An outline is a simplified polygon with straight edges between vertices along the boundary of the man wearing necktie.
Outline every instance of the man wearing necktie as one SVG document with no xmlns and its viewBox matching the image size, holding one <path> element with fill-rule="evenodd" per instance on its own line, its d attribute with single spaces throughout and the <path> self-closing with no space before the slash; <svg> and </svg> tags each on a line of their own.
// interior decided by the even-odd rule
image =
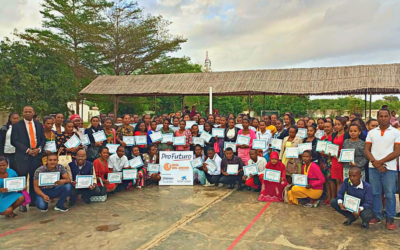
<svg viewBox="0 0 400 250">
<path fill-rule="evenodd" d="M 33 118 L 35 114 L 33 107 L 29 106 L 25 106 L 23 110 L 23 117 L 24 119 L 16 123 L 13 127 L 11 138 L 11 143 L 16 149 L 15 160 L 16 158 L 16 166 L 14 170 L 17 172 L 18 176 L 29 176 L 29 191 L 32 201 L 30 205 L 35 207 L 36 195 L 34 191 L 33 179 L 35 170 L 41 166 L 41 162 L 46 141 L 42 124 L 34 120 Z M 24 212 L 27 211 L 26 207 L 21 207 L 19 211 Z"/>
</svg>

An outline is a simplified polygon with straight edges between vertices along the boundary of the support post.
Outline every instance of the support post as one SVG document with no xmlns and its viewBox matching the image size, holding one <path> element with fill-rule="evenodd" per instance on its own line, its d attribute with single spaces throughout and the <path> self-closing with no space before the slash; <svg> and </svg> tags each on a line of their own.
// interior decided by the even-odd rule
<svg viewBox="0 0 400 250">
<path fill-rule="evenodd" d="M 248 97 L 249 101 L 248 99 L 248 114 L 250 117 L 251 103 L 251 96 L 249 91 Z"/>
<path fill-rule="evenodd" d="M 81 115 L 80 113 L 82 121 L 84 121 L 83 106 L 84 102 L 84 98 L 85 97 L 81 96 Z"/>
<path fill-rule="evenodd" d="M 209 89 L 209 114 L 213 114 L 213 108 L 212 105 L 213 107 L 212 93 L 213 95 L 212 88 L 211 86 Z"/>
<path fill-rule="evenodd" d="M 263 108 L 264 111 L 266 108 L 266 98 L 265 100 L 266 96 L 264 92 L 263 101 L 263 105 L 264 103 Z M 262 115 L 262 114 L 261 113 L 261 115 Z"/>
<path fill-rule="evenodd" d="M 115 120 L 117 118 L 118 106 L 118 97 L 116 94 L 114 97 L 114 114 Z"/>
<path fill-rule="evenodd" d="M 366 122 L 367 120 L 367 89 L 365 89 L 365 99 L 364 114 L 364 118 Z"/>
<path fill-rule="evenodd" d="M 372 100 L 372 93 L 370 90 L 370 96 L 369 111 L 369 119 L 373 118 L 372 117 L 371 113 L 372 111 L 371 112 Z"/>
<path fill-rule="evenodd" d="M 184 101 L 185 97 L 186 96 L 182 95 L 182 99 L 181 108 L 181 112 L 183 112 L 184 108 Z M 183 117 L 182 116 L 182 118 L 183 118 Z"/>
<path fill-rule="evenodd" d="M 154 110 L 156 116 L 156 94 L 154 97 Z"/>
</svg>

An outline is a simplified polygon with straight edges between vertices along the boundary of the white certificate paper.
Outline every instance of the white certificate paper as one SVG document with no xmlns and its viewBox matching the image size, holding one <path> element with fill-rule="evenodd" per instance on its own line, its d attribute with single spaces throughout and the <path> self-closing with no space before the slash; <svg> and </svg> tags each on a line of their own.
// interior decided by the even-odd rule
<svg viewBox="0 0 400 250">
<path fill-rule="evenodd" d="M 224 138 L 225 134 L 225 129 L 221 128 L 214 128 L 212 131 L 212 136 L 214 137 L 218 136 L 220 138 Z"/>
<path fill-rule="evenodd" d="M 236 144 L 241 145 L 249 145 L 250 143 L 250 137 L 246 136 L 238 135 Z"/>
<path fill-rule="evenodd" d="M 191 129 L 194 124 L 196 124 L 196 121 L 186 121 L 186 125 L 185 128 L 187 129 Z"/>
<path fill-rule="evenodd" d="M 253 143 L 252 148 L 255 149 L 259 149 L 266 150 L 267 148 L 267 141 L 265 140 L 261 140 L 255 139 L 254 141 L 253 139 Z"/>
<path fill-rule="evenodd" d="M 208 158 L 205 163 L 207 163 L 207 168 L 211 174 L 212 173 L 215 172 L 217 169 L 218 168 L 215 162 L 209 158 Z"/>
<path fill-rule="evenodd" d="M 154 173 L 158 174 L 160 171 L 160 165 L 158 164 L 148 164 L 147 168 L 148 172 L 152 174 Z"/>
<path fill-rule="evenodd" d="M 271 140 L 271 147 L 272 149 L 281 150 L 281 148 L 283 141 L 282 139 L 274 138 L 272 139 Z"/>
<path fill-rule="evenodd" d="M 249 177 L 251 175 L 257 175 L 258 173 L 258 169 L 256 164 L 250 164 L 252 165 L 244 166 L 243 168 L 244 172 L 244 176 L 245 175 Z"/>
<path fill-rule="evenodd" d="M 106 136 L 103 130 L 93 133 L 93 137 L 95 142 L 101 142 L 106 140 Z"/>
<path fill-rule="evenodd" d="M 138 168 L 144 165 L 142 160 L 140 156 L 134 158 L 130 160 L 129 161 L 129 166 L 133 168 Z"/>
<path fill-rule="evenodd" d="M 241 131 L 243 129 L 243 125 L 241 124 L 236 124 L 235 127 L 239 128 Z"/>
<path fill-rule="evenodd" d="M 195 145 L 199 145 L 203 147 L 204 147 L 204 142 L 203 138 L 199 137 L 193 137 L 193 144 Z"/>
<path fill-rule="evenodd" d="M 123 142 L 125 142 L 127 146 L 131 146 L 135 145 L 135 137 L 133 136 L 123 136 Z"/>
<path fill-rule="evenodd" d="M 330 153 L 331 155 L 332 156 L 338 157 L 339 147 L 338 145 L 332 143 L 328 143 L 326 146 L 325 154 L 329 155 Z"/>
<path fill-rule="evenodd" d="M 179 127 L 171 126 L 170 128 L 175 132 L 176 131 L 180 129 Z"/>
<path fill-rule="evenodd" d="M 116 153 L 118 148 L 120 145 L 121 144 L 106 144 L 106 146 L 109 150 L 110 155 L 111 154 L 115 154 Z"/>
<path fill-rule="evenodd" d="M 325 151 L 326 150 L 326 146 L 328 143 L 327 141 L 323 141 L 319 140 L 320 141 L 317 141 L 316 151 L 319 152 Z"/>
<path fill-rule="evenodd" d="M 204 130 L 204 125 L 198 125 L 200 135 Z"/>
<path fill-rule="evenodd" d="M 123 180 L 130 180 L 137 179 L 137 169 L 123 169 Z"/>
<path fill-rule="evenodd" d="M 266 169 L 264 173 L 264 180 L 269 180 L 267 181 L 275 182 L 279 183 L 280 181 L 281 175 L 281 171 L 274 170 L 268 169 Z"/>
<path fill-rule="evenodd" d="M 340 158 L 339 161 L 342 162 L 354 162 L 355 150 L 356 149 L 342 149 L 340 154 Z"/>
<path fill-rule="evenodd" d="M 316 138 L 321 139 L 325 134 L 324 130 L 317 130 L 316 134 L 315 135 Z"/>
<path fill-rule="evenodd" d="M 51 172 L 47 173 L 39 173 L 39 186 L 53 186 L 55 182 L 59 181 L 60 179 L 60 172 Z"/>
<path fill-rule="evenodd" d="M 82 189 L 89 188 L 92 184 L 93 186 L 93 175 L 77 175 L 76 178 L 76 184 L 75 188 L 78 189 Z"/>
<path fill-rule="evenodd" d="M 73 148 L 78 147 L 81 143 L 80 139 L 75 135 L 74 135 L 63 145 L 67 148 Z"/>
<path fill-rule="evenodd" d="M 136 145 L 147 145 L 147 136 L 145 135 L 141 135 L 139 136 L 135 136 L 135 139 Z"/>
<path fill-rule="evenodd" d="M 81 141 L 83 146 L 86 146 L 90 144 L 89 136 L 86 134 L 85 134 L 81 136 Z"/>
<path fill-rule="evenodd" d="M 212 135 L 205 131 L 204 130 L 201 134 L 201 138 L 203 138 L 203 140 L 207 143 L 209 143 L 210 139 L 211 141 Z"/>
<path fill-rule="evenodd" d="M 156 128 L 157 131 L 159 131 L 163 128 L 163 124 L 158 124 Z"/>
<path fill-rule="evenodd" d="M 237 148 L 236 143 L 234 142 L 224 142 L 224 150 L 226 150 L 226 148 L 232 148 L 233 152 L 236 152 Z"/>
<path fill-rule="evenodd" d="M 344 197 L 343 205 L 345 206 L 347 210 L 353 212 L 358 213 L 359 208 L 360 204 L 360 199 L 350 195 L 345 194 Z"/>
<path fill-rule="evenodd" d="M 171 133 L 167 133 L 169 134 L 162 134 L 162 139 L 161 143 L 173 142 L 173 134 Z"/>
<path fill-rule="evenodd" d="M 307 129 L 299 128 L 298 131 L 297 136 L 298 136 L 303 139 L 307 138 Z"/>
<path fill-rule="evenodd" d="M 228 164 L 227 167 L 227 173 L 230 175 L 236 175 L 238 171 L 239 167 L 239 165 L 237 164 Z"/>
<path fill-rule="evenodd" d="M 288 158 L 298 158 L 298 148 L 296 147 L 287 147 L 285 151 L 285 157 Z"/>
<path fill-rule="evenodd" d="M 312 143 L 302 143 L 304 144 L 299 144 L 298 147 L 298 153 L 299 155 L 303 153 L 305 151 L 311 151 L 312 149 Z"/>
<path fill-rule="evenodd" d="M 294 185 L 299 186 L 306 187 L 308 183 L 307 175 L 298 174 L 294 174 L 292 175 L 293 183 Z"/>
<path fill-rule="evenodd" d="M 154 142 L 161 141 L 163 137 L 162 136 L 161 132 L 153 132 L 153 133 L 149 135 L 153 143 Z"/>
<path fill-rule="evenodd" d="M 49 141 L 47 142 L 46 143 L 44 149 L 46 151 L 48 151 L 53 153 L 57 152 L 56 143 L 55 141 Z"/>
<path fill-rule="evenodd" d="M 25 188 L 26 184 L 26 177 L 14 177 L 12 178 L 5 178 L 4 181 L 4 188 L 8 189 L 8 192 L 12 192 L 21 191 Z"/>
<path fill-rule="evenodd" d="M 193 168 L 201 167 L 203 164 L 203 162 L 202 157 L 200 157 L 193 159 L 191 162 L 192 169 Z"/>
<path fill-rule="evenodd" d="M 110 182 L 108 183 L 121 183 L 122 181 L 122 173 L 120 172 L 118 173 L 108 173 L 108 178 L 106 179 Z"/>
<path fill-rule="evenodd" d="M 179 137 L 174 137 L 173 140 L 173 145 L 177 146 L 178 145 L 186 145 L 186 136 L 177 136 Z"/>
</svg>

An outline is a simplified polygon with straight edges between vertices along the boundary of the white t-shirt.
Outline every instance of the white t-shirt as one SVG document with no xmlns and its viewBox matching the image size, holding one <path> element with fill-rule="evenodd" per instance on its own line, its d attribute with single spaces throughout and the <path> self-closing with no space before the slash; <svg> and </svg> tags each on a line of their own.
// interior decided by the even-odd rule
<svg viewBox="0 0 400 250">
<path fill-rule="evenodd" d="M 267 162 L 265 158 L 263 157 L 257 156 L 257 162 L 255 162 L 251 159 L 248 160 L 248 165 L 257 164 L 257 168 L 259 173 L 260 176 L 260 174 L 264 174 L 264 172 L 266 168 Z"/>
<path fill-rule="evenodd" d="M 270 130 L 266 130 L 266 132 L 264 134 L 260 131 L 256 132 L 256 139 L 259 140 L 266 140 L 266 144 L 267 146 L 265 150 L 263 150 L 263 155 L 265 155 L 267 154 L 269 150 L 269 146 L 271 142 L 272 134 Z"/>
<path fill-rule="evenodd" d="M 386 130 L 382 131 L 379 126 L 369 131 L 366 139 L 366 143 L 372 143 L 371 152 L 373 156 L 377 160 L 381 160 L 394 151 L 394 144 L 400 144 L 400 131 L 390 125 Z M 397 171 L 397 164 L 396 159 L 386 163 L 386 167 L 388 170 Z M 370 161 L 369 166 L 370 168 L 374 168 Z"/>
<path fill-rule="evenodd" d="M 15 152 L 15 147 L 11 145 L 11 140 L 12 126 L 10 126 L 6 133 L 6 138 L 4 148 L 4 153 L 7 154 L 14 154 Z"/>
<path fill-rule="evenodd" d="M 119 158 L 117 154 L 114 154 L 110 156 L 108 160 L 108 166 L 113 169 L 113 172 L 122 172 L 122 171 L 124 168 L 128 168 L 129 166 L 128 158 L 125 155 L 120 158 Z"/>
</svg>

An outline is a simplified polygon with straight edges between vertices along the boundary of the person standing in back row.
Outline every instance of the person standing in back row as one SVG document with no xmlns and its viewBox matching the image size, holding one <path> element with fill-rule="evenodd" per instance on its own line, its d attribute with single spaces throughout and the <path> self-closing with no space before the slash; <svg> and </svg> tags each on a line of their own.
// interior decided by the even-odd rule
<svg viewBox="0 0 400 250">
<path fill-rule="evenodd" d="M 32 201 L 30 205 L 35 207 L 36 196 L 33 183 L 33 179 L 36 169 L 40 167 L 43 154 L 44 148 L 46 142 L 42 123 L 33 120 L 35 113 L 34 108 L 30 106 L 25 106 L 23 110 L 23 117 L 24 119 L 14 124 L 11 136 L 11 143 L 16 149 L 15 157 L 17 166 L 15 169 L 18 175 L 27 177 L 29 173 L 29 191 Z M 27 210 L 25 206 L 19 208 L 21 212 L 26 212 Z"/>
<path fill-rule="evenodd" d="M 390 124 L 390 111 L 386 109 L 381 109 L 378 113 L 378 118 L 379 126 L 369 131 L 365 144 L 365 154 L 369 161 L 369 180 L 372 187 L 373 195 L 373 203 L 372 207 L 373 213 L 373 217 L 369 224 L 372 225 L 380 223 L 382 218 L 382 202 L 381 197 L 383 192 L 386 198 L 386 228 L 389 230 L 395 230 L 394 218 L 396 215 L 396 201 L 395 197 L 396 187 L 397 163 L 396 160 L 400 155 L 400 131 L 394 128 Z"/>
</svg>

